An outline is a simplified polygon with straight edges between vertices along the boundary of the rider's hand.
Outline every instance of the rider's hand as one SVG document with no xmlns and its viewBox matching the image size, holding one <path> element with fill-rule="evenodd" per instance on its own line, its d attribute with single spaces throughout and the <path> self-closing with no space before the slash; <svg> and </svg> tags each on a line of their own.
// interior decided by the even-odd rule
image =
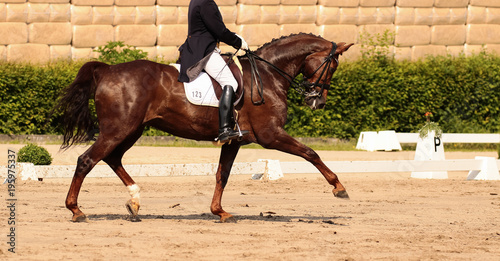
<svg viewBox="0 0 500 261">
<path fill-rule="evenodd" d="M 237 34 L 235 35 L 238 36 L 241 40 L 241 45 L 240 49 L 245 50 L 249 50 L 248 44 L 246 42 L 243 38 L 243 37 Z"/>
</svg>

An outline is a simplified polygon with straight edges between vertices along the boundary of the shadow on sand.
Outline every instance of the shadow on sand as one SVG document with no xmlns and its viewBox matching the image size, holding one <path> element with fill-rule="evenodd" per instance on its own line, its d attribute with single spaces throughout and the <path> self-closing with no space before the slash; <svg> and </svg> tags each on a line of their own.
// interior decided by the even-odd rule
<svg viewBox="0 0 500 261">
<path fill-rule="evenodd" d="M 306 216 L 283 216 L 270 212 L 265 212 L 258 215 L 235 215 L 236 221 L 243 221 L 247 220 L 254 221 L 287 222 L 320 223 L 342 226 L 346 226 L 348 225 L 336 221 L 341 220 L 348 220 L 352 218 L 347 216 L 322 217 Z M 133 222 L 138 222 L 144 220 L 188 220 L 211 221 L 215 223 L 220 223 L 219 219 L 217 216 L 207 213 L 203 213 L 201 214 L 179 215 L 139 215 L 134 218 L 129 215 L 121 214 L 110 214 L 88 215 L 89 221 L 110 220 L 127 220 Z"/>
</svg>

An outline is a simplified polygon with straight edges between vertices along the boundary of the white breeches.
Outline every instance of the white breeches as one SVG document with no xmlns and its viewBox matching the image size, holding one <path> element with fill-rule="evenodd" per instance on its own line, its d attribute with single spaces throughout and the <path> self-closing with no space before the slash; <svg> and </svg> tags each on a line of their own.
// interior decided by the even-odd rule
<svg viewBox="0 0 500 261">
<path fill-rule="evenodd" d="M 233 89 L 236 93 L 237 87 L 238 89 L 238 84 L 231 71 L 229 67 L 221 56 L 220 51 L 217 47 L 211 55 L 204 69 L 209 75 L 213 78 L 223 87 L 229 84 Z"/>
</svg>

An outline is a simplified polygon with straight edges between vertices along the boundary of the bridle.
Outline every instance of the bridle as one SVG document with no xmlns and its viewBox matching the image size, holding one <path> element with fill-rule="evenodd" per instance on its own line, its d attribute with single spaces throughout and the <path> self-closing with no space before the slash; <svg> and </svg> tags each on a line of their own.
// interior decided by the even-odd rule
<svg viewBox="0 0 500 261">
<path fill-rule="evenodd" d="M 262 79 L 259 72 L 256 64 L 256 60 L 262 61 L 278 72 L 282 77 L 286 79 L 297 92 L 303 95 L 308 99 L 315 98 L 320 98 L 325 90 L 330 90 L 330 80 L 328 79 L 328 72 L 332 66 L 334 60 L 338 66 L 339 62 L 338 59 L 334 56 L 338 45 L 334 42 L 332 42 L 332 48 L 329 54 L 321 65 L 316 68 L 310 76 L 304 76 L 304 81 L 298 84 L 291 75 L 249 50 L 245 52 L 251 66 L 251 73 L 252 77 L 255 81 L 260 98 L 260 101 L 253 101 L 253 89 L 254 80 L 251 81 L 251 99 L 253 104 L 256 105 L 264 104 L 263 87 Z M 319 77 L 314 83 L 307 81 L 307 79 L 312 77 L 319 71 L 322 66 L 323 68 Z M 314 89 L 316 87 L 322 87 L 319 92 Z"/>
<path fill-rule="evenodd" d="M 335 52 L 337 47 L 336 43 L 332 42 L 332 49 L 330 53 L 326 58 L 322 64 L 308 77 L 304 75 L 305 81 L 301 83 L 306 89 L 313 90 L 305 95 L 308 98 L 316 98 L 314 97 L 320 98 L 325 90 L 330 90 L 330 85 L 331 79 L 327 79 L 329 73 L 325 73 L 330 70 L 333 61 L 335 61 L 337 65 L 339 64 L 338 59 L 334 57 Z M 312 77 L 318 72 L 321 67 L 323 67 L 321 73 L 316 82 L 312 83 L 306 80 Z M 321 89 L 318 93 L 314 88 L 317 87 L 321 87 Z"/>
</svg>

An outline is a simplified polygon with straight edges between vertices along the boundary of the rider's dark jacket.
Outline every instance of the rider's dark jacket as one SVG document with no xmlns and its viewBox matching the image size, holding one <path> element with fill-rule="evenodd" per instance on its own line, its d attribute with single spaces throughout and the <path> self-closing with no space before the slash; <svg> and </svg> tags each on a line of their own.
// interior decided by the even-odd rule
<svg viewBox="0 0 500 261">
<path fill-rule="evenodd" d="M 205 66 L 210 54 L 214 51 L 219 41 L 221 41 L 237 49 L 241 47 L 241 39 L 234 33 L 227 29 L 223 21 L 222 16 L 214 0 L 191 0 L 188 12 L 188 35 L 186 41 L 179 48 L 180 55 L 179 60 L 181 67 L 178 79 L 181 82 L 190 82 L 196 78 Z"/>
</svg>

